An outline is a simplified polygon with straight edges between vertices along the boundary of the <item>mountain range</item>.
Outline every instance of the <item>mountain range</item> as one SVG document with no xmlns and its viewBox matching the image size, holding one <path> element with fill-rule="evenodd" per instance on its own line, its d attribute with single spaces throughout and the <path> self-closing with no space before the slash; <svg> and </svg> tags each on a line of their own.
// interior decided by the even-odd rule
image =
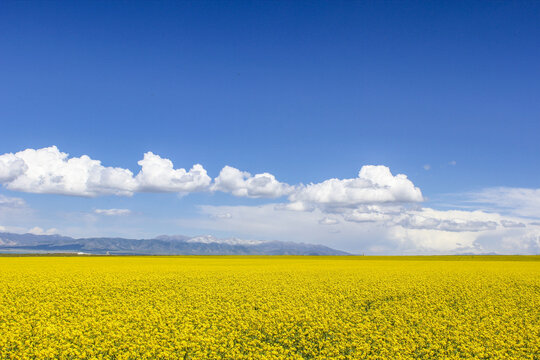
<svg viewBox="0 0 540 360">
<path fill-rule="evenodd" d="M 134 239 L 102 237 L 98 238 L 74 238 L 57 235 L 40 235 L 30 234 L 0 233 L 0 253 L 71 253 L 103 255 L 107 254 L 114 255 L 351 255 L 347 253 L 321 245 L 302 243 L 275 241 L 246 240 L 234 238 L 220 239 L 210 235 L 192 237 L 180 235 L 169 236 L 165 235 L 150 239 Z"/>
</svg>

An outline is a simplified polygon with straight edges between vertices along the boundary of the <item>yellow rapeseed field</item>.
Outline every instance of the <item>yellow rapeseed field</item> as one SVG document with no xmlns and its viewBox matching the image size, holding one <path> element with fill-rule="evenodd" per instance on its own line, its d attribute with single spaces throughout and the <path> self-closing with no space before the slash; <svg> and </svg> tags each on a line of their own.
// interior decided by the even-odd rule
<svg viewBox="0 0 540 360">
<path fill-rule="evenodd" d="M 421 258 L 317 257 L 0 257 L 0 359 L 365 359 L 540 359 L 540 257 L 437 257 Z"/>
</svg>

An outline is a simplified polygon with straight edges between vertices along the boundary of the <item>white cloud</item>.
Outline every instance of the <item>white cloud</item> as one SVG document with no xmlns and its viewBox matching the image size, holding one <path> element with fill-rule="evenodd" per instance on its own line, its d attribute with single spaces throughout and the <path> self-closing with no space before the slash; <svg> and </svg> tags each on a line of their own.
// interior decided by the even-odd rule
<svg viewBox="0 0 540 360">
<path fill-rule="evenodd" d="M 502 221 L 501 219 L 501 225 L 506 228 L 519 228 L 526 227 L 525 223 L 508 220 L 503 219 Z"/>
<path fill-rule="evenodd" d="M 384 222 L 357 222 L 347 221 L 336 223 L 326 227 L 314 226 L 320 222 L 333 224 L 333 220 L 320 221 L 326 217 L 322 210 L 317 208 L 310 212 L 291 211 L 282 208 L 278 210 L 275 205 L 268 204 L 260 206 L 201 206 L 203 216 L 199 218 L 188 218 L 178 220 L 178 225 L 196 232 L 200 229 L 218 231 L 227 236 L 233 235 L 245 238 L 304 242 L 321 244 L 355 253 L 382 254 L 417 253 L 416 238 L 401 238 L 395 235 L 396 225 L 389 226 Z M 232 219 L 219 219 L 211 215 L 225 212 L 232 214 Z M 439 248 L 434 246 L 424 251 L 439 252 Z M 330 218 L 339 221 L 337 217 Z M 407 231 L 400 227 L 403 231 Z"/>
<path fill-rule="evenodd" d="M 431 169 L 431 166 L 429 164 L 425 164 L 423 167 L 425 171 L 426 170 L 427 171 Z"/>
<path fill-rule="evenodd" d="M 11 207 L 22 207 L 26 205 L 25 201 L 23 199 L 14 197 L 7 197 L 1 194 L 0 195 L 0 206 Z"/>
<path fill-rule="evenodd" d="M 367 232 L 363 229 L 355 229 L 351 231 L 351 225 L 343 223 L 326 226 L 319 226 L 319 221 L 326 216 L 318 208 L 311 212 L 301 212 L 282 209 L 278 210 L 274 203 L 258 206 L 200 206 L 201 217 L 191 217 L 177 220 L 177 226 L 195 233 L 211 231 L 225 237 L 234 236 L 242 238 L 265 240 L 277 240 L 324 244 L 335 248 L 342 249 L 349 245 L 348 240 L 348 235 L 354 233 L 354 236 L 362 238 L 362 234 Z M 225 213 L 231 214 L 231 218 L 220 218 L 215 215 Z M 342 232 L 347 231 L 346 237 L 342 234 L 336 234 L 336 225 Z"/>
<path fill-rule="evenodd" d="M 296 202 L 283 203 L 277 204 L 274 206 L 276 210 L 285 210 L 301 212 L 307 211 L 308 212 L 315 210 L 315 206 L 300 201 L 296 201 Z"/>
<path fill-rule="evenodd" d="M 502 219 L 501 215 L 494 213 L 488 213 L 481 211 L 472 211 L 450 210 L 444 211 L 427 208 L 406 211 L 393 219 L 394 224 L 410 229 L 422 229 L 437 230 L 451 232 L 476 232 L 496 229 L 502 221 L 510 221 Z"/>
<path fill-rule="evenodd" d="M 15 226 L 7 225 L 3 225 L 1 226 L 0 227 L 0 232 L 16 233 L 21 234 L 28 233 L 28 227 Z M 0 244 L 2 242 L 1 238 L 0 240 Z"/>
<path fill-rule="evenodd" d="M 399 226 L 393 226 L 389 228 L 388 241 L 395 246 L 402 249 L 404 253 L 421 254 L 451 254 L 467 252 L 474 253 L 481 253 L 482 249 L 475 249 L 474 242 L 481 233 L 475 232 L 453 232 L 430 229 L 416 229 L 406 228 Z"/>
<path fill-rule="evenodd" d="M 506 227 L 502 224 L 522 224 L 519 218 L 506 217 L 499 214 L 480 211 L 460 211 L 454 210 L 444 211 L 427 208 L 411 207 L 392 205 L 367 205 L 347 212 L 328 215 L 319 207 L 310 212 L 290 210 L 278 204 L 268 204 L 260 206 L 201 206 L 202 217 L 179 219 L 178 225 L 196 232 L 213 230 L 229 236 L 239 236 L 245 238 L 318 243 L 354 253 L 379 254 L 444 254 L 467 253 L 514 253 L 533 254 L 540 251 L 540 229 L 536 227 Z M 216 215 L 224 213 L 231 214 L 226 219 Z M 330 226 L 318 227 L 317 224 Z"/>
<path fill-rule="evenodd" d="M 40 235 L 44 233 L 44 230 L 42 228 L 38 227 L 34 227 L 34 228 L 29 229 L 27 232 L 31 234 Z"/>
<path fill-rule="evenodd" d="M 24 163 L 24 171 L 18 173 L 18 176 L 3 181 L 6 188 L 10 190 L 37 193 L 46 193 L 85 196 L 92 196 L 109 194 L 122 195 L 130 195 L 135 187 L 135 183 L 129 170 L 102 166 L 99 160 L 93 160 L 85 155 L 80 157 L 68 158 L 68 154 L 60 152 L 56 147 L 52 147 L 35 150 L 29 149 L 14 154 L 15 157 Z M 18 162 L 12 162 L 17 169 L 21 168 Z M 3 154 L 0 158 L 8 156 L 12 154 Z"/>
<path fill-rule="evenodd" d="M 449 165 L 455 166 L 457 163 L 455 160 L 453 160 L 449 162 Z"/>
<path fill-rule="evenodd" d="M 15 197 L 8 197 L 0 193 L 0 222 L 4 227 L 4 231 L 15 232 L 27 230 L 28 223 L 35 223 L 36 220 L 34 215 L 34 210 L 28 206 L 23 199 Z"/>
<path fill-rule="evenodd" d="M 495 211 L 521 216 L 529 217 L 539 219 L 540 217 L 540 189 L 522 188 L 498 187 L 485 189 L 479 192 L 471 193 L 465 195 L 468 202 Z"/>
<path fill-rule="evenodd" d="M 361 168 L 357 178 L 351 179 L 331 179 L 318 183 L 299 187 L 289 198 L 292 203 L 303 203 L 305 208 L 312 206 L 336 210 L 339 209 L 353 208 L 364 204 L 421 202 L 423 199 L 421 191 L 408 179 L 406 175 L 400 174 L 393 176 L 387 166 L 380 166 L 366 165 Z"/>
<path fill-rule="evenodd" d="M 219 219 L 228 219 L 232 218 L 232 214 L 225 212 L 227 213 L 220 213 L 212 215 L 212 217 Z"/>
<path fill-rule="evenodd" d="M 11 181 L 19 176 L 24 173 L 27 169 L 25 162 L 12 153 L 7 153 L 0 156 L 0 182 L 7 182 Z"/>
<path fill-rule="evenodd" d="M 325 217 L 320 220 L 319 219 L 319 224 L 324 225 L 335 225 L 340 223 L 340 221 L 336 219 L 327 217 Z"/>
<path fill-rule="evenodd" d="M 26 232 L 28 233 L 36 235 L 52 235 L 57 234 L 58 230 L 54 228 L 51 228 L 47 230 L 45 230 L 39 227 L 34 227 L 30 229 Z"/>
<path fill-rule="evenodd" d="M 127 209 L 98 209 L 94 210 L 94 213 L 101 215 L 112 216 L 120 216 L 127 215 L 131 214 L 131 210 Z"/>
<path fill-rule="evenodd" d="M 196 164 L 188 171 L 182 168 L 178 169 L 174 169 L 172 161 L 163 158 L 148 151 L 138 163 L 142 168 L 136 178 L 138 186 L 137 191 L 156 192 L 189 192 L 202 191 L 207 189 L 211 183 L 211 179 L 202 165 Z"/>
<path fill-rule="evenodd" d="M 356 179 L 330 179 L 318 184 L 294 186 L 278 181 L 275 176 L 267 172 L 253 175 L 226 165 L 213 182 L 202 165 L 196 164 L 188 171 L 183 168 L 175 169 L 172 161 L 150 152 L 145 153 L 143 159 L 137 163 L 142 167 L 136 176 L 129 169 L 103 166 L 99 160 L 95 160 L 86 155 L 70 158 L 67 153 L 60 152 L 56 145 L 47 148 L 37 149 L 28 149 L 15 153 L 0 155 L 0 180 L 7 189 L 15 191 L 82 196 L 116 195 L 129 196 L 137 192 L 174 192 L 182 194 L 193 192 L 210 190 L 227 192 L 239 197 L 262 198 L 276 198 L 289 195 L 289 203 L 281 205 L 284 209 L 300 211 L 312 211 L 316 206 L 331 211 L 338 211 L 339 208 L 350 209 L 369 203 L 418 202 L 423 200 L 421 192 L 404 174 L 393 176 L 387 167 L 369 165 L 362 167 Z"/>
<path fill-rule="evenodd" d="M 458 220 L 442 220 L 413 214 L 409 214 L 395 223 L 407 229 L 418 229 L 437 230 L 455 232 L 475 232 L 495 229 L 498 224 L 492 221 L 469 221 L 460 219 Z"/>
<path fill-rule="evenodd" d="M 29 149 L 13 154 L 0 155 L 0 182 L 9 190 L 82 196 L 115 195 L 131 195 L 137 192 L 173 192 L 183 194 L 198 191 L 223 191 L 240 197 L 259 198 L 276 198 L 287 196 L 288 201 L 257 206 L 202 206 L 202 218 L 179 220 L 185 228 L 197 228 L 205 232 L 213 229 L 245 238 L 287 240 L 319 243 L 358 253 L 399 253 L 512 252 L 533 253 L 540 248 L 540 228 L 533 224 L 540 224 L 540 189 L 492 188 L 468 195 L 468 201 L 484 211 L 438 210 L 420 206 L 424 199 L 420 190 L 403 174 L 393 175 L 388 167 L 368 165 L 362 167 L 355 179 L 331 179 L 313 184 L 295 186 L 280 182 L 271 173 L 251 174 L 226 165 L 213 182 L 202 165 L 196 164 L 189 171 L 182 168 L 175 169 L 172 161 L 149 152 L 138 163 L 142 168 L 136 176 L 128 169 L 107 167 L 85 155 L 71 158 L 53 146 L 37 150 Z M 0 195 L 0 221 L 5 229 L 26 228 L 30 218 L 22 215 L 32 213 L 22 199 Z M 128 215 L 129 209 L 96 209 L 93 214 L 86 214 L 97 221 L 97 215 Z M 55 232 L 35 227 L 32 232 L 41 234 Z M 41 218 L 31 224 L 44 224 Z"/>
<path fill-rule="evenodd" d="M 375 211 L 373 212 L 365 212 L 357 209 L 353 210 L 353 211 L 343 214 L 345 220 L 348 221 L 361 223 L 364 222 L 378 222 L 390 220 L 391 216 L 387 214 L 380 212 Z"/>
<path fill-rule="evenodd" d="M 241 171 L 233 167 L 225 166 L 221 171 L 218 177 L 214 181 L 212 189 L 231 193 L 235 196 L 257 198 L 275 198 L 287 195 L 293 190 L 293 186 L 277 181 L 275 176 L 269 173 L 263 173 L 252 176 L 250 173 Z"/>
<path fill-rule="evenodd" d="M 377 205 L 364 205 L 352 210 L 347 211 L 342 214 L 345 220 L 359 223 L 368 222 L 381 222 L 388 226 L 399 226 L 409 229 L 414 229 L 437 230 L 451 232 L 475 232 L 495 229 L 500 224 L 514 224 L 509 220 L 501 220 L 501 215 L 487 213 L 480 211 L 462 211 L 452 210 L 442 211 L 429 208 L 403 206 L 392 204 L 381 204 Z"/>
<path fill-rule="evenodd" d="M 99 160 L 94 160 L 86 155 L 69 158 L 67 153 L 60 152 L 55 145 L 47 148 L 37 149 L 29 149 L 13 154 L 9 153 L 0 156 L 0 180 L 8 190 L 35 193 L 42 193 L 92 197 L 102 195 L 116 195 L 129 196 L 136 192 L 189 192 L 206 190 L 210 186 L 211 179 L 201 165 L 194 165 L 189 172 L 184 169 L 174 169 L 171 161 L 149 152 L 145 154 L 143 160 L 138 161 L 142 168 L 136 178 L 131 171 L 123 168 L 103 166 Z"/>
<path fill-rule="evenodd" d="M 494 232 L 488 232 L 479 236 L 474 240 L 473 245 L 474 247 L 479 248 L 486 252 L 493 252 L 507 254 L 540 254 L 540 229 L 518 228 L 512 228 Z"/>
</svg>

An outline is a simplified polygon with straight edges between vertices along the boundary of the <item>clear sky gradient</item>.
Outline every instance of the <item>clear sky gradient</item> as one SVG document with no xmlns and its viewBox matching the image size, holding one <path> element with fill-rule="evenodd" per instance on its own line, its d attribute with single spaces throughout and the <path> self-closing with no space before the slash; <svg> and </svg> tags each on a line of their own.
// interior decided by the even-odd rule
<svg viewBox="0 0 540 360">
<path fill-rule="evenodd" d="M 377 220 L 351 221 L 350 212 L 374 204 L 370 201 L 347 202 L 346 212 L 310 200 L 316 209 L 310 212 L 291 212 L 287 218 L 302 217 L 276 230 L 285 212 L 267 209 L 289 201 L 290 192 L 275 196 L 236 196 L 230 191 L 203 190 L 179 196 L 173 191 L 135 190 L 131 196 L 87 196 L 59 195 L 3 183 L 0 193 L 0 228 L 21 233 L 35 227 L 75 236 L 108 235 L 139 237 L 179 233 L 316 242 L 352 251 L 373 253 L 485 251 L 531 253 L 540 251 L 540 227 L 536 225 L 540 208 L 540 2 L 339 2 L 256 2 L 234 1 L 156 2 L 26 2 L 4 1 L 0 5 L 0 155 L 54 146 L 71 157 L 86 155 L 105 166 L 129 169 L 136 175 L 144 153 L 151 152 L 172 161 L 175 169 L 201 164 L 213 180 L 226 165 L 255 174 L 268 172 L 281 182 L 292 186 L 356 177 L 363 165 L 385 165 L 394 175 L 403 174 L 422 191 L 423 201 L 412 203 L 401 198 L 382 204 L 385 208 L 399 203 L 401 215 L 436 210 L 437 229 L 396 219 L 388 210 L 375 210 L 392 221 L 395 234 L 381 233 L 387 226 Z M 451 210 L 483 211 L 478 221 L 497 221 L 497 227 L 465 229 L 442 227 L 442 218 L 462 224 L 467 214 L 452 215 Z M 249 221 L 258 226 L 245 228 L 244 207 L 268 211 Z M 99 216 L 95 209 L 129 209 L 129 215 Z M 333 218 L 332 230 L 317 230 L 321 218 Z M 501 225 L 505 220 L 525 225 L 511 228 Z M 457 235 L 469 239 L 459 243 Z M 426 238 L 437 238 L 435 246 Z M 499 241 L 511 238 L 510 245 Z"/>
</svg>

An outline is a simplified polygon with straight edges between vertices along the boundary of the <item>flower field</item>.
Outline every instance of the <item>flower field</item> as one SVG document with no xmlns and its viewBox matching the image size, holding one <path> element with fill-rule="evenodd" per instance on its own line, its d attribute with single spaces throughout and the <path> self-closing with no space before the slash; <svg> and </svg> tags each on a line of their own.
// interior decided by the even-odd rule
<svg viewBox="0 0 540 360">
<path fill-rule="evenodd" d="M 391 359 L 540 359 L 540 257 L 391 257 L 387 258 L 359 257 L 103 257 L 0 257 L 0 359 Z"/>
</svg>

